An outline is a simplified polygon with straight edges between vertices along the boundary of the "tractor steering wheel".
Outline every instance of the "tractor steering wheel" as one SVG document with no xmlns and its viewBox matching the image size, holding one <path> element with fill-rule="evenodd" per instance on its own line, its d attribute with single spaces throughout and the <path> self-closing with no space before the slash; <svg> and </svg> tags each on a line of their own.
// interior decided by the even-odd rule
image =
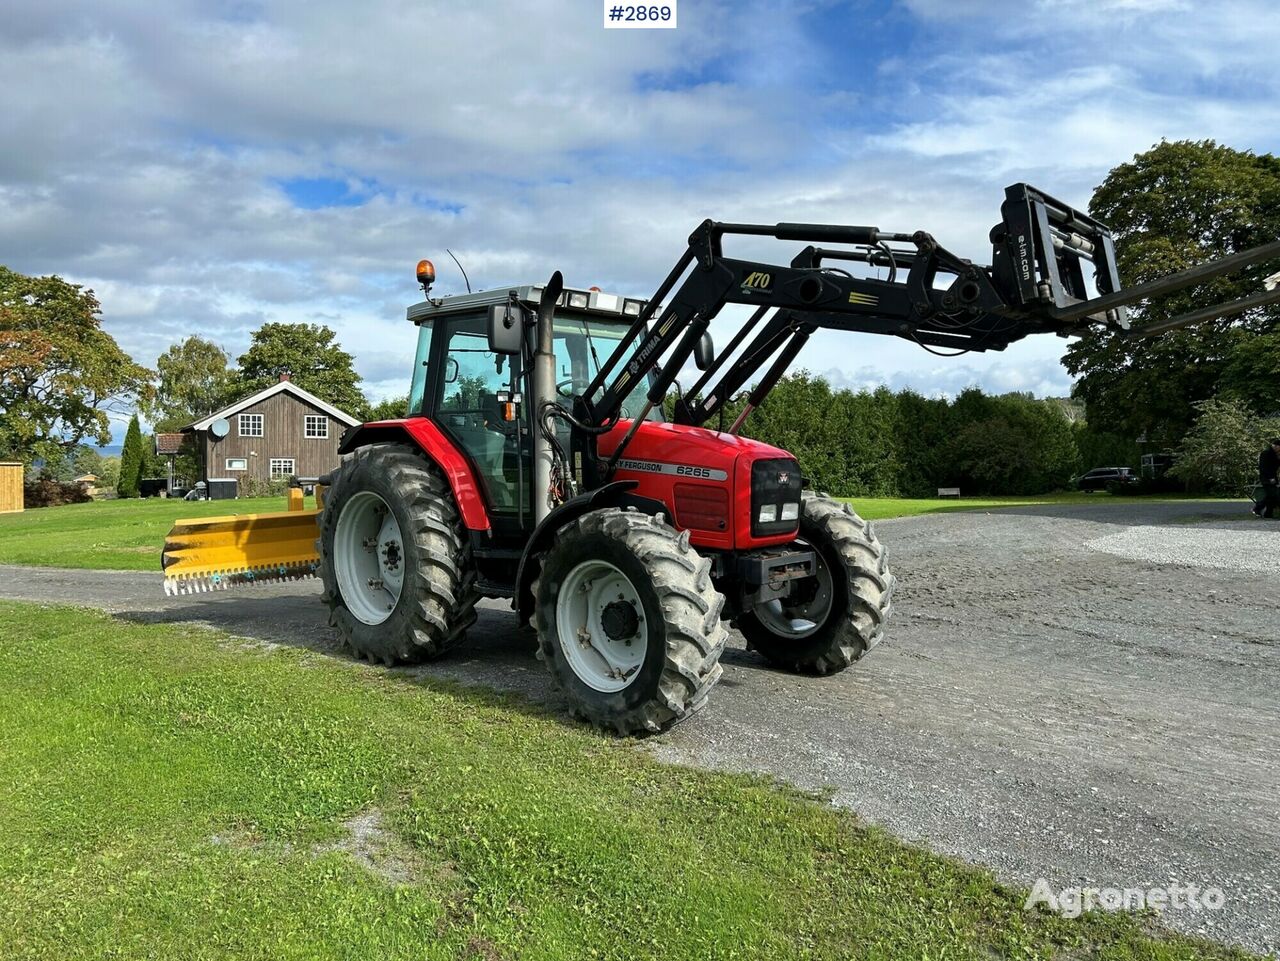
<svg viewBox="0 0 1280 961">
<path fill-rule="evenodd" d="M 572 388 L 574 382 L 572 378 L 570 378 L 557 383 L 556 390 L 558 395 L 567 398 L 573 397 L 573 394 L 571 390 L 566 390 L 566 388 Z"/>
</svg>

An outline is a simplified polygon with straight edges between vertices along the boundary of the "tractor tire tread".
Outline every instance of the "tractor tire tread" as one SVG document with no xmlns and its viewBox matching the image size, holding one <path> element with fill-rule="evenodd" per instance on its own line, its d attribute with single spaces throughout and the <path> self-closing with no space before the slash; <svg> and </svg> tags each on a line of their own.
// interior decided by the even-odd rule
<svg viewBox="0 0 1280 961">
<path fill-rule="evenodd" d="M 823 494 L 802 493 L 802 534 L 807 540 L 815 536 L 825 540 L 839 558 L 842 570 L 832 572 L 833 579 L 842 580 L 847 591 L 844 615 L 822 648 L 796 653 L 795 647 L 804 645 L 783 638 L 771 639 L 765 627 L 749 613 L 739 619 L 739 625 L 748 637 L 749 646 L 774 664 L 797 673 L 825 676 L 844 670 L 863 657 L 883 639 L 885 624 L 892 611 L 892 598 L 897 581 L 889 568 L 886 551 L 876 535 L 872 524 L 855 513 L 848 505 Z"/>
<path fill-rule="evenodd" d="M 403 536 L 412 540 L 420 562 L 416 574 L 406 571 L 405 588 L 414 587 L 414 596 L 408 599 L 406 628 L 399 637 L 391 636 L 394 632 L 358 623 L 345 609 L 329 557 L 324 553 L 325 531 L 337 521 L 325 509 L 318 518 L 321 534 L 316 543 L 322 559 L 320 572 L 324 586 L 323 598 L 329 609 L 329 623 L 339 629 L 345 643 L 357 656 L 389 665 L 437 658 L 460 641 L 476 618 L 475 574 L 470 549 L 452 491 L 440 469 L 422 452 L 403 444 L 385 443 L 366 446 L 344 457 L 342 465 L 330 475 L 326 504 L 341 505 L 354 478 L 373 459 L 413 522 Z"/>
<path fill-rule="evenodd" d="M 657 733 L 701 710 L 722 672 L 719 660 L 729 634 L 719 615 L 725 601 L 710 582 L 710 562 L 698 556 L 687 540 L 661 518 L 641 512 L 611 508 L 589 512 L 560 530 L 548 556 L 563 542 L 571 544 L 576 537 L 600 534 L 621 542 L 649 569 L 651 585 L 658 595 L 664 623 L 665 659 L 654 695 L 635 707 L 623 710 L 604 709 L 597 705 L 575 702 L 569 706 L 574 715 L 598 727 L 624 736 Z M 554 618 L 554 592 L 545 597 L 544 566 L 534 580 L 534 622 L 538 637 L 538 657 L 548 666 L 554 685 L 568 696 L 571 670 L 554 654 L 558 639 Z"/>
</svg>

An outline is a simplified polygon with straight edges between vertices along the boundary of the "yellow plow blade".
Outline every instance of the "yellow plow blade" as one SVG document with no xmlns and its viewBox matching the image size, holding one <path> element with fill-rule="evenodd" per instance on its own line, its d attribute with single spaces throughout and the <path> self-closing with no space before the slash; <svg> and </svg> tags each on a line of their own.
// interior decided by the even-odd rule
<svg viewBox="0 0 1280 961">
<path fill-rule="evenodd" d="M 169 595 L 199 593 L 276 580 L 290 580 L 316 576 L 320 559 L 316 546 L 318 510 L 292 510 L 286 512 L 209 517 L 178 520 L 166 538 L 162 558 L 165 593 Z"/>
</svg>

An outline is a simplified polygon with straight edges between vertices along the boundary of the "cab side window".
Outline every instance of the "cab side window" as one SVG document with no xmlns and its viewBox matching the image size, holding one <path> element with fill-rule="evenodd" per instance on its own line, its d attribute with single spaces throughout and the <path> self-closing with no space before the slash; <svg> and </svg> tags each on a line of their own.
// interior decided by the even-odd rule
<svg viewBox="0 0 1280 961">
<path fill-rule="evenodd" d="M 512 389 L 513 359 L 496 355 L 489 351 L 483 314 L 448 320 L 438 419 L 466 452 L 476 466 L 492 507 L 497 510 L 515 510 L 518 493 L 518 451 L 514 425 L 502 419 L 497 397 L 498 392 Z"/>
<path fill-rule="evenodd" d="M 488 351 L 486 334 L 462 330 L 452 331 L 448 345 L 444 371 L 445 377 L 440 407 L 441 413 L 454 412 L 478 415 L 482 421 L 491 412 L 496 415 L 496 392 L 509 389 L 510 375 L 505 364 L 503 373 L 496 372 L 496 356 Z"/>
</svg>

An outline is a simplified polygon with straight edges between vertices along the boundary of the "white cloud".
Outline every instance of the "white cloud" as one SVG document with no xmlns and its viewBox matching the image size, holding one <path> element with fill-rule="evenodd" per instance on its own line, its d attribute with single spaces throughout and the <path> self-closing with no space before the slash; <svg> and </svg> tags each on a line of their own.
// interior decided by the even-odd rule
<svg viewBox="0 0 1280 961">
<path fill-rule="evenodd" d="M 914 0 L 905 5 L 919 34 L 908 51 L 828 50 L 829 37 L 801 22 L 798 10 L 831 19 L 856 15 L 835 3 L 752 7 L 767 30 L 726 30 L 728 2 L 684 3 L 676 31 L 602 31 L 596 7 L 566 1 L 528 6 L 494 0 L 466 5 L 372 0 L 356 13 L 337 1 L 91 3 L 9 0 L 0 57 L 0 262 L 28 272 L 56 272 L 97 289 L 108 328 L 145 364 L 186 332 L 213 336 L 236 354 L 263 320 L 323 320 L 333 325 L 377 395 L 404 392 L 414 334 L 402 311 L 416 296 L 411 267 L 421 255 L 437 260 L 441 290 L 462 289 L 445 247 L 459 254 L 477 287 L 540 280 L 559 267 L 569 280 L 645 296 L 657 285 L 700 219 L 876 223 L 889 229 L 926 229 L 963 255 L 984 260 L 1005 183 L 1026 178 L 1080 206 L 1108 168 L 1163 136 L 1216 137 L 1236 146 L 1273 150 L 1280 125 L 1280 25 L 1264 3 L 1230 0 L 1208 13 L 1163 0 L 1043 0 L 1015 18 L 1004 5 Z M 822 334 L 800 358 L 812 369 L 841 371 L 849 383 L 885 383 L 953 393 L 971 380 L 988 388 L 1064 393 L 1060 340 L 1039 337 L 1000 354 L 941 361 L 889 337 Z M 298 177 L 346 180 L 363 203 L 302 210 L 279 184 Z M 775 245 L 742 240 L 732 250 L 790 258 Z M 727 311 L 715 334 L 722 343 L 735 315 Z"/>
</svg>

